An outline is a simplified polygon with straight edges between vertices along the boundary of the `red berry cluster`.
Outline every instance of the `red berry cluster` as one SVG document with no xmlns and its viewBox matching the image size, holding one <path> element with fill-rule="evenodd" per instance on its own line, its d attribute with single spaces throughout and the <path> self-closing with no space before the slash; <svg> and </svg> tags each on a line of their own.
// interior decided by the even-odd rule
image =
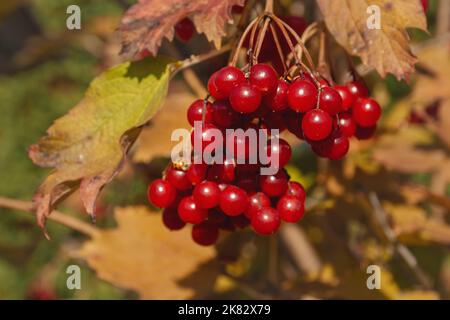
<svg viewBox="0 0 450 320">
<path fill-rule="evenodd" d="M 231 139 L 236 158 L 227 159 L 221 164 L 193 163 L 185 169 L 173 164 L 166 170 L 164 179 L 159 179 L 150 184 L 148 192 L 149 201 L 156 206 L 164 208 L 163 217 L 164 224 L 171 230 L 181 229 L 186 223 L 193 224 L 192 235 L 194 241 L 202 245 L 210 245 L 216 242 L 220 229 L 229 231 L 251 225 L 257 234 L 268 235 L 276 232 L 280 225 L 281 221 L 298 222 L 304 214 L 305 191 L 300 183 L 289 181 L 289 177 L 283 167 L 287 164 L 291 156 L 291 147 L 284 139 L 278 139 L 278 143 L 273 143 L 268 139 L 264 150 L 269 158 L 278 157 L 278 171 L 272 175 L 260 175 L 260 163 L 254 164 L 242 163 L 237 159 L 249 159 L 250 150 L 245 139 L 233 134 L 225 135 L 226 142 Z M 216 100 L 212 103 L 201 100 L 194 101 L 188 109 L 187 116 L 189 123 L 193 126 L 196 121 L 202 121 L 202 131 L 192 130 L 192 143 L 197 136 L 203 151 L 210 142 L 211 129 L 225 130 L 230 128 L 255 129 L 280 128 L 283 122 L 276 110 L 285 110 L 287 99 L 283 90 L 288 83 L 279 79 L 272 66 L 257 63 L 251 68 L 246 76 L 240 69 L 233 67 L 226 67 L 213 74 L 208 83 L 209 93 Z"/>
<path fill-rule="evenodd" d="M 266 64 L 254 64 L 245 75 L 239 68 L 227 66 L 214 73 L 208 81 L 208 91 L 215 101 L 199 100 L 193 102 L 187 112 L 188 121 L 192 126 L 199 120 L 202 124 L 201 130 L 194 129 L 191 134 L 192 145 L 199 140 L 202 152 L 213 141 L 214 131 L 223 132 L 231 128 L 288 130 L 309 143 L 316 154 L 332 159 L 342 158 L 349 149 L 349 137 L 355 135 L 360 138 L 367 138 L 372 134 L 382 111 L 376 101 L 368 97 L 368 90 L 361 82 L 355 81 L 342 86 L 330 85 L 323 80 L 318 81 L 307 73 L 302 73 L 291 81 L 280 79 L 273 68 Z M 269 157 L 276 156 L 279 164 L 274 175 L 260 175 L 261 163 L 254 164 L 242 163 L 239 159 L 247 160 L 252 153 L 245 138 L 226 132 L 223 150 L 234 147 L 234 158 L 225 160 L 223 164 L 194 163 L 186 168 L 174 163 L 165 171 L 165 178 L 154 181 L 149 187 L 148 196 L 151 203 L 158 207 L 164 208 L 163 219 L 166 226 L 172 230 L 180 229 L 187 223 L 193 224 L 192 235 L 194 241 L 202 245 L 210 245 L 216 242 L 220 229 L 231 230 L 251 225 L 255 232 L 262 235 L 269 235 L 277 231 L 282 221 L 294 223 L 300 220 L 304 213 L 305 192 L 301 184 L 290 181 L 284 167 L 291 158 L 291 147 L 284 139 L 278 139 L 279 143 L 272 143 L 270 131 L 266 130 L 268 145 L 262 146 Z M 264 141 L 257 140 L 258 145 Z"/>
</svg>

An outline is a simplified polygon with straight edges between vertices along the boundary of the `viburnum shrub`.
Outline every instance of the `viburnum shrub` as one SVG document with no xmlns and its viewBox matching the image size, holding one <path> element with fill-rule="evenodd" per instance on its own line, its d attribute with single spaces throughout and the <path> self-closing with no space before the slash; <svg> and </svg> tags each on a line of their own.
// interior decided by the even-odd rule
<svg viewBox="0 0 450 320">
<path fill-rule="evenodd" d="M 292 181 L 284 167 L 289 163 L 292 151 L 288 142 L 274 135 L 272 129 L 276 129 L 280 132 L 287 130 L 310 145 L 313 152 L 320 157 L 335 160 L 343 158 L 348 152 L 351 138 L 368 139 L 373 135 L 381 113 L 380 105 L 369 96 L 369 91 L 361 79 L 355 78 L 348 83 L 336 84 L 330 75 L 318 73 L 312 58 L 300 36 L 286 21 L 269 12 L 265 12 L 250 23 L 242 35 L 228 65 L 210 75 L 207 86 L 209 94 L 205 99 L 192 102 L 187 111 L 187 118 L 193 129 L 191 138 L 194 151 L 189 161 L 173 161 L 163 173 L 163 178 L 153 181 L 148 187 L 148 198 L 152 204 L 163 209 L 163 221 L 166 227 L 172 230 L 179 230 L 187 224 L 193 224 L 192 235 L 194 241 L 201 245 L 212 245 L 218 240 L 220 230 L 232 231 L 250 226 L 259 235 L 270 235 L 276 232 L 282 223 L 296 223 L 302 219 L 305 211 L 305 190 L 300 183 Z M 214 155 L 233 153 L 220 163 L 209 163 L 194 152 L 199 149 L 202 155 L 213 143 L 216 132 L 221 133 L 224 137 L 220 148 L 213 151 Z M 261 170 L 267 163 L 245 161 L 260 150 L 272 160 L 276 158 L 276 170 L 270 174 L 263 174 Z M 252 151 L 249 139 L 228 129 L 256 130 L 264 135 L 255 135 L 257 149 Z M 270 56 L 262 50 L 271 50 L 274 61 L 281 61 L 281 66 L 274 67 L 272 62 L 260 63 L 259 56 Z M 248 51 L 245 65 L 237 67 L 238 56 L 244 46 Z M 178 25 L 177 34 L 182 38 L 188 39 L 187 30 L 188 22 Z M 269 35 L 274 47 L 263 46 L 264 41 Z"/>
</svg>

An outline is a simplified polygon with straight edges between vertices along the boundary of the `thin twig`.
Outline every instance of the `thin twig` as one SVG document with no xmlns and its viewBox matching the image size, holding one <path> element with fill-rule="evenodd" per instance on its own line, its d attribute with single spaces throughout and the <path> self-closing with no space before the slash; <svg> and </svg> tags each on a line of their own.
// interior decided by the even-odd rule
<svg viewBox="0 0 450 320">
<path fill-rule="evenodd" d="M 428 290 L 432 288 L 429 278 L 423 270 L 419 266 L 416 258 L 407 247 L 399 242 L 396 235 L 394 231 L 389 224 L 386 212 L 382 206 L 376 193 L 372 191 L 369 194 L 369 200 L 373 208 L 374 216 L 382 229 L 387 239 L 412 272 L 421 286 Z"/>
<path fill-rule="evenodd" d="M 212 50 L 206 53 L 198 55 L 192 55 L 191 57 L 184 60 L 178 63 L 175 67 L 172 73 L 172 77 L 178 72 L 191 67 L 195 65 L 208 60 L 212 58 L 220 55 L 231 50 L 232 47 L 231 44 L 227 44 L 222 47 L 221 48 L 216 50 Z"/>
<path fill-rule="evenodd" d="M 97 228 L 91 225 L 76 218 L 69 216 L 58 211 L 53 211 L 47 219 L 54 221 L 63 225 L 86 235 L 92 237 L 96 236 L 100 232 Z M 11 209 L 14 209 L 31 213 L 33 213 L 33 206 L 32 202 L 0 197 L 0 207 Z"/>
</svg>

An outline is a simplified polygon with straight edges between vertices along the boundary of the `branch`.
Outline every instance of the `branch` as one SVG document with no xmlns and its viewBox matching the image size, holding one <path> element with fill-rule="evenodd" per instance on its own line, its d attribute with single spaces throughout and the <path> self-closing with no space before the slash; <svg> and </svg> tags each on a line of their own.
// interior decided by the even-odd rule
<svg viewBox="0 0 450 320">
<path fill-rule="evenodd" d="M 369 194 L 369 200 L 374 210 L 373 209 L 374 216 L 382 229 L 386 237 L 397 253 L 404 261 L 408 267 L 409 267 L 419 283 L 426 289 L 432 289 L 432 287 L 429 278 L 425 273 L 419 266 L 416 258 L 407 247 L 399 242 L 396 235 L 394 231 L 391 227 L 388 222 L 387 214 L 382 206 L 376 193 L 372 191 Z"/>
<path fill-rule="evenodd" d="M 95 227 L 76 218 L 69 216 L 58 211 L 53 211 L 51 215 L 47 218 L 49 219 L 86 235 L 92 237 L 96 236 L 100 231 Z M 31 213 L 34 213 L 33 206 L 32 202 L 0 197 L 0 207 L 11 209 L 14 209 Z"/>
</svg>

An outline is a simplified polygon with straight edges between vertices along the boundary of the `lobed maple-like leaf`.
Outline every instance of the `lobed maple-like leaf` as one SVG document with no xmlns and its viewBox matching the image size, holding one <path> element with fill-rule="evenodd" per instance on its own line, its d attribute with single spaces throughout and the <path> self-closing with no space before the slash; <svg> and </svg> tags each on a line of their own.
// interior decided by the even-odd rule
<svg viewBox="0 0 450 320">
<path fill-rule="evenodd" d="M 408 78 L 414 70 L 414 64 L 418 61 L 412 53 L 409 44 L 409 38 L 406 28 L 415 28 L 426 30 L 426 18 L 420 0 L 331 0 L 316 0 L 324 17 L 327 28 L 341 46 L 345 48 L 350 55 L 355 55 L 361 58 L 363 64 L 373 68 L 384 78 L 388 72 L 394 74 L 398 79 Z M 372 5 L 376 5 L 380 10 L 380 29 L 369 29 L 367 23 L 372 13 L 367 9 Z"/>
<path fill-rule="evenodd" d="M 103 186 L 117 174 L 121 167 L 126 153 L 137 137 L 142 127 L 159 109 L 167 93 L 169 79 L 173 64 L 173 60 L 167 58 L 149 59 L 133 63 L 126 62 L 108 70 L 93 80 L 83 99 L 67 114 L 57 120 L 47 131 L 47 135 L 29 148 L 29 156 L 36 165 L 54 168 L 38 189 L 34 197 L 38 225 L 44 227 L 46 218 L 51 212 L 52 208 L 57 201 L 79 187 L 81 199 L 89 215 L 94 215 L 95 201 Z"/>
<path fill-rule="evenodd" d="M 115 209 L 115 216 L 118 226 L 112 229 L 100 230 L 78 250 L 73 254 L 77 257 L 86 260 L 90 267 L 94 269 L 99 277 L 120 287 L 137 291 L 142 299 L 185 299 L 203 296 L 211 291 L 220 269 L 218 262 L 214 260 L 216 255 L 214 247 L 203 247 L 194 243 L 191 238 L 190 229 L 186 228 L 182 230 L 174 232 L 162 227 L 161 215 L 150 212 L 145 206 L 136 206 Z"/>
<path fill-rule="evenodd" d="M 187 0 L 140 0 L 137 4 L 133 5 L 125 14 L 122 19 L 119 29 L 122 41 L 122 49 L 121 53 L 128 58 L 135 58 L 138 54 L 147 50 L 155 56 L 161 44 L 163 39 L 166 38 L 171 41 L 174 35 L 174 27 L 179 21 L 188 16 L 192 19 L 199 33 L 204 33 L 209 41 L 214 42 L 215 46 L 219 48 L 221 43 L 221 39 L 225 34 L 225 27 L 227 23 L 232 21 L 231 9 L 233 5 L 243 5 L 245 0 L 197 0 L 193 1 Z"/>
</svg>

